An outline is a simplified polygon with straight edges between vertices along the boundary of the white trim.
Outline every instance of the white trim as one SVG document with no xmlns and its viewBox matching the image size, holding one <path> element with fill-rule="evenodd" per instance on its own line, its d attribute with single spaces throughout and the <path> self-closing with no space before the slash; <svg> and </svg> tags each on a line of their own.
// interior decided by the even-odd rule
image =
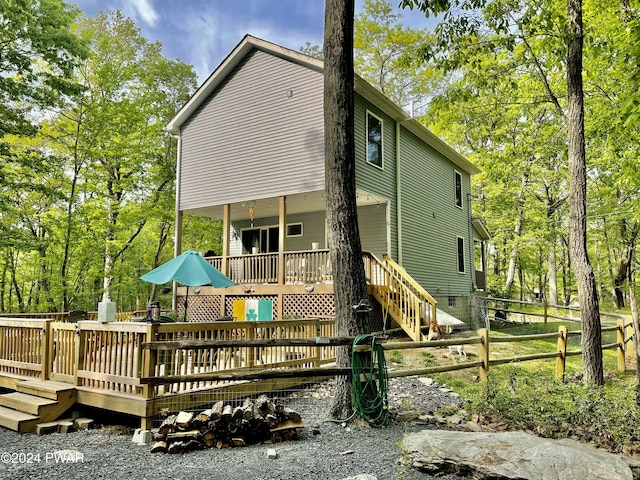
<svg viewBox="0 0 640 480">
<path fill-rule="evenodd" d="M 303 222 L 294 222 L 290 223 L 286 223 L 286 237 L 291 238 L 296 237 L 300 237 L 304 236 L 303 226 Z M 293 225 L 300 225 L 300 234 L 290 235 L 289 232 L 289 227 Z"/>
<path fill-rule="evenodd" d="M 365 160 L 367 164 L 377 168 L 384 171 L 384 123 L 383 119 L 371 111 L 367 109 L 365 115 Z M 376 164 L 369 161 L 369 116 L 373 117 L 380 122 L 380 165 L 376 165 Z"/>
<path fill-rule="evenodd" d="M 464 209 L 464 201 L 462 181 L 462 174 L 458 171 L 454 169 L 454 205 L 462 210 Z M 457 202 L 458 200 L 457 183 L 457 178 L 461 179 L 460 180 L 460 204 L 459 206 Z"/>
<path fill-rule="evenodd" d="M 456 236 L 456 269 L 459 274 L 466 274 L 466 254 L 465 241 L 464 237 Z M 464 270 L 461 271 L 459 267 L 460 267 L 459 260 L 462 255 L 462 257 Z M 460 250 L 459 246 L 459 240 L 462 240 L 462 250 Z"/>
</svg>

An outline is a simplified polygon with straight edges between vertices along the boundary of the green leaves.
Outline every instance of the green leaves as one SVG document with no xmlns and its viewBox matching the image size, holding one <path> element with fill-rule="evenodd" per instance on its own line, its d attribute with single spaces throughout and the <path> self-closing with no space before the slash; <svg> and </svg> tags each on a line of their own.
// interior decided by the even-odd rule
<svg viewBox="0 0 640 480">
<path fill-rule="evenodd" d="M 86 58 L 88 51 L 85 45 L 74 32 L 72 27 L 79 13 L 77 8 L 59 0 L 0 0 L 0 21 L 3 27 L 0 31 L 0 137 L 6 134 L 34 134 L 35 120 L 30 115 L 34 108 L 41 108 L 58 105 L 62 95 L 77 93 L 78 86 L 70 79 L 78 60 Z"/>
</svg>

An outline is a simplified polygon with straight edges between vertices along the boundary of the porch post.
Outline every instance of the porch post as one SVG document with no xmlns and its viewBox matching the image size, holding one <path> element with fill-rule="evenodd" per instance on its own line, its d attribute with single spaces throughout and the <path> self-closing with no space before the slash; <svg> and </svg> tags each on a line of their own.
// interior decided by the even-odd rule
<svg viewBox="0 0 640 480">
<path fill-rule="evenodd" d="M 277 275 L 278 285 L 285 285 L 285 258 L 284 254 L 286 246 L 286 196 L 279 196 L 279 231 L 278 229 L 279 236 L 278 259 L 277 263 L 278 267 Z M 278 294 L 277 311 L 277 319 L 282 321 L 283 315 L 283 296 L 281 290 Z"/>
<path fill-rule="evenodd" d="M 174 245 L 174 257 L 178 256 L 181 252 L 182 248 L 183 218 L 183 214 L 180 207 L 181 183 L 181 135 L 175 135 L 172 137 L 177 138 L 176 178 L 175 207 L 175 220 Z M 172 283 L 172 310 L 176 311 L 177 305 L 177 284 L 174 280 Z"/>
<path fill-rule="evenodd" d="M 176 222 L 175 226 L 174 247 L 174 257 L 176 257 L 182 253 L 182 242 L 183 220 L 183 212 L 176 208 Z M 176 311 L 177 303 L 177 286 L 176 282 L 172 282 L 172 310 Z"/>
<path fill-rule="evenodd" d="M 231 208 L 230 204 L 225 204 L 223 207 L 223 227 L 222 250 L 222 273 L 227 276 L 229 276 L 229 265 L 228 260 L 230 245 L 230 235 L 231 223 L 230 218 L 231 212 Z"/>
</svg>

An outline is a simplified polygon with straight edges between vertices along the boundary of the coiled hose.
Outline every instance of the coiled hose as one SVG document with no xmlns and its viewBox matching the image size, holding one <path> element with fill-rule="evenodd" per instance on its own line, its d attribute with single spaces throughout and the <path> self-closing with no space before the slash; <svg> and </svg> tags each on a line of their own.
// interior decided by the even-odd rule
<svg viewBox="0 0 640 480">
<path fill-rule="evenodd" d="M 355 413 L 375 427 L 380 427 L 385 425 L 388 418 L 388 381 L 384 351 L 381 345 L 375 343 L 376 337 L 369 334 L 363 334 L 356 337 L 353 342 L 352 359 L 352 387 Z M 356 346 L 370 344 L 371 348 L 369 351 L 356 351 Z"/>
</svg>

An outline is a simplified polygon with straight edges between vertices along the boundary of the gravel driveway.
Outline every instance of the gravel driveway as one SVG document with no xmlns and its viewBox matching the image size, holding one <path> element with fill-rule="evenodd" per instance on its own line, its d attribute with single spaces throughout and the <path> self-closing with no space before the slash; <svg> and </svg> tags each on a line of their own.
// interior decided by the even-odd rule
<svg viewBox="0 0 640 480">
<path fill-rule="evenodd" d="M 320 394 L 309 403 L 315 407 L 308 412 L 299 409 L 306 427 L 299 429 L 299 440 L 275 444 L 223 449 L 209 449 L 176 455 L 164 454 L 151 454 L 149 446 L 139 446 L 132 442 L 130 430 L 111 426 L 70 433 L 38 436 L 34 434 L 19 434 L 0 427 L 0 442 L 3 452 L 0 479 L 92 479 L 128 480 L 133 479 L 177 479 L 272 480 L 287 479 L 324 480 L 341 479 L 359 474 L 373 474 L 378 480 L 399 479 L 409 480 L 434 478 L 403 466 L 400 446 L 403 433 L 431 428 L 417 421 L 404 423 L 393 420 L 384 428 L 373 428 L 358 419 L 348 425 L 326 422 L 324 417 L 330 404 L 329 396 Z M 390 380 L 389 403 L 391 411 L 413 409 L 423 412 L 431 412 L 439 406 L 456 404 L 459 400 L 455 395 L 442 390 L 436 385 L 427 385 L 422 378 L 411 377 Z M 274 448 L 278 455 L 276 459 L 267 458 L 268 448 Z M 320 391 L 330 392 L 330 385 L 319 386 Z M 459 478 L 454 476 L 437 477 L 451 480 Z"/>
</svg>

